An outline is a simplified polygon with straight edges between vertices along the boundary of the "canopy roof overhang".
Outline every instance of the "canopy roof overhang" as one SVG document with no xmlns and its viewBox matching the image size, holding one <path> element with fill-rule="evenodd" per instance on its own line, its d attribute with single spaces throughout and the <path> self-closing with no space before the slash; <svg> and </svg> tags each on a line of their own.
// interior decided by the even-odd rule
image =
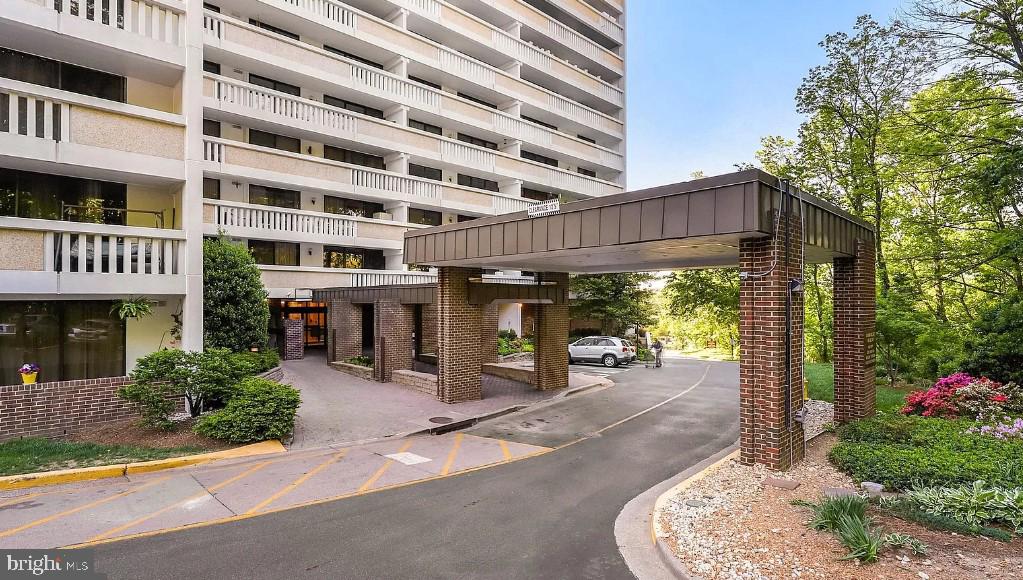
<svg viewBox="0 0 1023 580">
<path fill-rule="evenodd" d="M 780 179 L 759 170 L 746 171 L 565 204 L 556 215 L 533 217 L 521 212 L 406 232 L 404 244 L 405 263 L 443 267 L 489 268 L 554 272 L 593 273 L 738 266 L 740 240 L 773 235 L 777 211 L 783 206 Z M 872 226 L 827 202 L 794 189 L 793 213 L 804 217 L 805 262 L 826 263 L 837 257 L 854 256 L 856 239 L 874 239 Z"/>
</svg>

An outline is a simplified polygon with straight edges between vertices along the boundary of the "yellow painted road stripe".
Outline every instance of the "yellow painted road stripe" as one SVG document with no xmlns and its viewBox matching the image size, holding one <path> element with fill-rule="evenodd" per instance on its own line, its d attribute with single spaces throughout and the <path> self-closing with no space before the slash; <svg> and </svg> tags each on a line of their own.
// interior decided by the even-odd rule
<svg viewBox="0 0 1023 580">
<path fill-rule="evenodd" d="M 504 440 L 498 440 L 502 451 L 503 457 L 506 460 L 511 459 L 512 455 L 509 449 L 507 442 Z"/>
<path fill-rule="evenodd" d="M 363 492 L 369 489 L 380 477 L 384 475 L 394 461 L 391 459 L 387 459 L 385 463 L 365 482 L 358 488 L 357 492 Z M 400 453 L 407 451 L 412 445 L 413 442 L 410 438 L 397 452 Z"/>
<path fill-rule="evenodd" d="M 452 449 L 449 453 L 440 475 L 447 475 L 450 471 L 457 456 L 464 434 L 458 433 L 455 437 Z"/>
<path fill-rule="evenodd" d="M 114 495 L 109 497 L 94 501 L 78 507 L 33 521 L 18 527 L 7 530 L 0 533 L 0 538 L 9 536 L 20 532 L 79 512 L 94 507 L 101 505 L 122 497 L 135 493 L 162 482 L 170 478 L 170 476 L 165 476 L 140 486 Z"/>
<path fill-rule="evenodd" d="M 322 470 L 341 459 L 349 450 L 345 449 L 335 454 L 328 459 L 275 493 L 246 512 L 248 515 L 259 511 L 278 499 L 289 493 L 300 486 Z"/>
<path fill-rule="evenodd" d="M 7 499 L 7 500 L 0 501 L 0 507 L 3 507 L 21 502 L 44 494 L 38 492 L 36 493 L 32 493 Z"/>
<path fill-rule="evenodd" d="M 191 502 L 199 500 L 205 497 L 211 497 L 210 494 L 246 477 L 270 464 L 270 462 L 262 462 L 220 483 L 208 488 L 201 493 L 192 496 L 186 499 L 163 508 L 152 513 L 106 531 L 86 541 L 92 542 L 100 540 L 136 526 L 162 514 L 185 505 Z"/>
</svg>

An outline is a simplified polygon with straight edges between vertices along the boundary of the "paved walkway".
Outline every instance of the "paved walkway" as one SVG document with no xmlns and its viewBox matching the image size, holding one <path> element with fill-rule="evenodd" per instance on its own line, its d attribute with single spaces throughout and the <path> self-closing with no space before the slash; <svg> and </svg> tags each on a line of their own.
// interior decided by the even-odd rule
<svg viewBox="0 0 1023 580">
<path fill-rule="evenodd" d="M 346 443 L 352 443 L 407 433 L 439 425 L 429 419 L 435 417 L 447 417 L 456 421 L 501 410 L 512 406 L 533 403 L 557 397 L 562 391 L 538 391 L 530 385 L 487 376 L 483 380 L 484 400 L 450 405 L 400 385 L 367 381 L 334 370 L 326 364 L 322 353 L 311 352 L 304 360 L 283 362 L 285 373 L 284 381 L 302 391 L 302 403 L 298 413 L 292 449 L 306 449 Z M 594 383 L 599 379 L 574 372 L 570 377 L 571 389 Z"/>
</svg>

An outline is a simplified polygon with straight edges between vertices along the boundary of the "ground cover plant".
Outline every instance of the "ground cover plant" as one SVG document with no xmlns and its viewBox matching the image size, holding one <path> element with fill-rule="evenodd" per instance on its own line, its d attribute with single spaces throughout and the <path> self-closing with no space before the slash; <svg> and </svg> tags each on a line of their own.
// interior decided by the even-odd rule
<svg viewBox="0 0 1023 580">
<path fill-rule="evenodd" d="M 12 440 L 0 443 L 0 476 L 73 468 L 86 467 L 155 460 L 203 452 L 200 448 L 188 447 L 154 448 L 124 445 L 104 445 L 86 442 L 75 442 L 33 437 Z"/>
<path fill-rule="evenodd" d="M 811 509 L 813 514 L 807 525 L 813 529 L 834 533 L 849 552 L 845 559 L 853 559 L 866 563 L 875 562 L 885 548 L 906 548 L 917 554 L 927 554 L 927 545 L 906 534 L 886 533 L 876 525 L 867 514 L 868 502 L 866 498 L 856 495 L 849 496 L 823 497 L 816 503 L 804 501 L 794 501 L 795 505 Z"/>
</svg>

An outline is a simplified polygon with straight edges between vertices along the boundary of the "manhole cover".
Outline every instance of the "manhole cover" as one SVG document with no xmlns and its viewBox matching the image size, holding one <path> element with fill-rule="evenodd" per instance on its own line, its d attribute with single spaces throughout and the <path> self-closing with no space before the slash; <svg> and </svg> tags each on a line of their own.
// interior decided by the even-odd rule
<svg viewBox="0 0 1023 580">
<path fill-rule="evenodd" d="M 429 419 L 430 422 L 440 424 L 446 424 L 450 423 L 454 421 L 454 419 L 447 417 L 433 417 Z"/>
</svg>

